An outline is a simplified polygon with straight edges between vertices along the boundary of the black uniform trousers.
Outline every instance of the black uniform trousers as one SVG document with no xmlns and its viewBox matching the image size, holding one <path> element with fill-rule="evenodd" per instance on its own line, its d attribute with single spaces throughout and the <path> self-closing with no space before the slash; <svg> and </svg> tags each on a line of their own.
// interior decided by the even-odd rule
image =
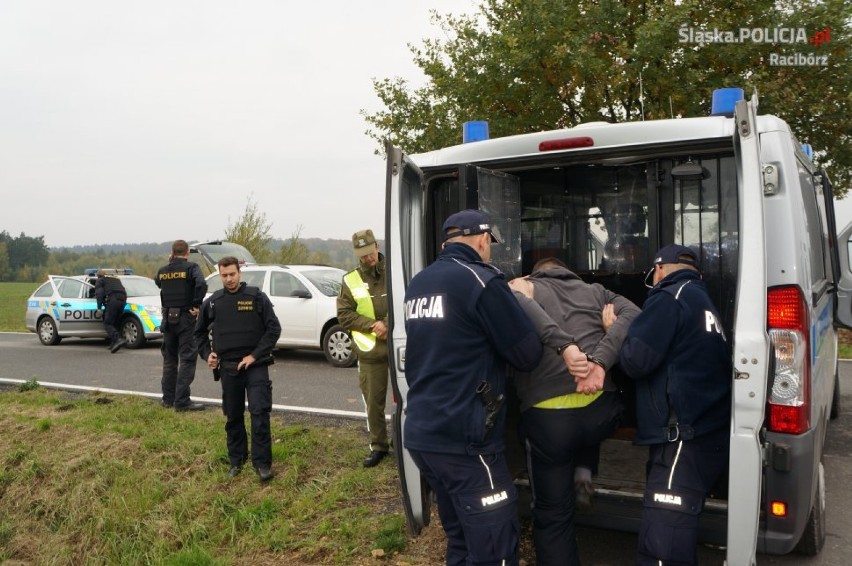
<svg viewBox="0 0 852 566">
<path fill-rule="evenodd" d="M 240 466 L 248 460 L 248 442 L 244 416 L 247 398 L 251 424 L 251 459 L 254 467 L 263 466 L 270 467 L 272 462 L 270 422 L 270 415 L 272 403 L 272 388 L 267 365 L 253 365 L 246 369 L 238 372 L 236 368 L 237 362 L 226 362 L 222 361 L 220 367 L 223 412 L 226 418 L 225 426 L 230 466 Z"/>
<path fill-rule="evenodd" d="M 576 491 L 574 481 L 574 471 L 579 456 L 588 451 L 594 454 L 599 444 L 615 431 L 623 413 L 623 404 L 616 392 L 603 392 L 600 397 L 585 407 L 559 409 L 531 408 L 524 411 L 521 418 L 521 433 L 527 449 L 527 463 L 533 495 L 533 535 L 536 551 L 536 565 L 576 565 L 580 564 L 576 539 L 575 520 Z"/>
<path fill-rule="evenodd" d="M 119 295 L 112 294 L 106 299 L 103 317 L 104 327 L 110 341 L 110 345 L 115 344 L 118 340 L 122 338 L 118 329 L 120 322 L 126 303 L 126 298 L 123 294 Z"/>
<path fill-rule="evenodd" d="M 409 450 L 411 456 L 435 494 L 440 518 L 447 537 L 446 565 L 450 566 L 491 565 L 513 566 L 519 563 L 519 537 L 520 529 L 517 511 L 517 493 L 504 454 L 467 455 L 438 453 Z"/>
<path fill-rule="evenodd" d="M 697 564 L 697 540 L 699 517 L 707 495 L 728 467 L 730 434 L 729 427 L 696 438 L 649 446 L 648 474 L 639 537 L 637 565 L 676 566 Z"/>
<path fill-rule="evenodd" d="M 182 309 L 178 322 L 174 324 L 166 323 L 163 328 L 163 341 L 161 347 L 161 351 L 163 358 L 163 369 L 161 382 L 162 394 L 162 400 L 165 404 L 180 407 L 190 404 L 190 386 L 195 376 L 197 360 L 197 347 L 193 336 L 196 322 L 195 318 L 188 312 Z"/>
</svg>

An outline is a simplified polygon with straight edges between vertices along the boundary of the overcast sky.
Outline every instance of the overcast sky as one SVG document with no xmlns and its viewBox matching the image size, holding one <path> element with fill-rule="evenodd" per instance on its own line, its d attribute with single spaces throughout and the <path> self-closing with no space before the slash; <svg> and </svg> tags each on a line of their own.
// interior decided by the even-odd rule
<svg viewBox="0 0 852 566">
<path fill-rule="evenodd" d="M 267 216 L 273 237 L 288 238 L 301 224 L 303 237 L 349 238 L 354 231 L 371 226 L 383 237 L 385 162 L 373 153 L 378 145 L 364 134 L 368 126 L 358 112 L 381 109 L 370 79 L 401 76 L 421 85 L 424 80 L 406 45 L 443 34 L 430 20 L 430 9 L 457 14 L 474 11 L 473 0 L 343 0 L 304 2 L 277 0 L 148 0 L 136 2 L 109 0 L 0 0 L 0 229 L 14 235 L 43 236 L 48 247 L 84 244 L 132 243 L 221 238 L 226 227 L 241 216 L 250 197 Z"/>
<path fill-rule="evenodd" d="M 358 112 L 381 109 L 370 79 L 401 76 L 420 86 L 424 80 L 406 45 L 443 34 L 430 20 L 430 8 L 442 13 L 472 13 L 475 0 L 341 0 L 310 2 L 275 0 L 142 0 L 0 0 L 0 229 L 14 235 L 43 236 L 48 247 L 88 244 L 159 242 L 221 238 L 226 227 L 242 216 L 250 197 L 267 216 L 273 237 L 288 238 L 300 225 L 302 237 L 349 238 L 354 231 L 371 226 L 383 238 L 385 160 L 373 154 L 377 144 L 364 134 L 368 126 Z M 852 200 L 838 205 L 838 228 L 852 220 Z"/>
</svg>

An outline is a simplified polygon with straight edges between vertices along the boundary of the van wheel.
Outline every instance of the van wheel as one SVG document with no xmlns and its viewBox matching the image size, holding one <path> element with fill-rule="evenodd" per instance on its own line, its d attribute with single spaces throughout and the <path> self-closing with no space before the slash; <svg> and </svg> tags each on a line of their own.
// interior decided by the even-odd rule
<svg viewBox="0 0 852 566">
<path fill-rule="evenodd" d="M 338 325 L 334 325 L 325 332 L 322 341 L 322 349 L 328 362 L 335 367 L 346 368 L 353 366 L 356 362 L 356 354 L 354 350 L 351 338 L 342 326 Z"/>
<path fill-rule="evenodd" d="M 830 410 L 830 419 L 834 420 L 838 418 L 840 411 L 840 399 L 839 372 L 839 368 L 835 374 L 835 378 L 833 398 Z"/>
<path fill-rule="evenodd" d="M 120 335 L 126 342 L 126 347 L 129 349 L 140 349 L 145 342 L 144 330 L 140 321 L 133 316 L 128 316 L 122 320 L 120 331 Z"/>
<path fill-rule="evenodd" d="M 820 553 L 824 545 L 826 536 L 824 467 L 822 462 L 819 463 L 817 478 L 817 487 L 814 502 L 803 533 L 795 549 L 797 553 L 809 556 L 814 556 Z"/>
</svg>

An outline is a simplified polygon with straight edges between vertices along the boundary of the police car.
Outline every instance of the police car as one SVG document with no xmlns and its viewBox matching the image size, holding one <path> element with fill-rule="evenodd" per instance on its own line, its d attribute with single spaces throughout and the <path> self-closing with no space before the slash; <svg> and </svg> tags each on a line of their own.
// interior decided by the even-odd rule
<svg viewBox="0 0 852 566">
<path fill-rule="evenodd" d="M 89 269 L 84 275 L 72 276 L 51 275 L 27 300 L 26 325 L 29 330 L 36 333 L 41 343 L 48 346 L 57 345 L 65 338 L 73 337 L 86 338 L 107 338 L 103 323 L 103 311 L 98 309 L 95 295 L 96 269 Z M 129 269 L 110 269 L 104 271 L 118 277 L 127 291 L 127 302 L 119 326 L 119 331 L 129 349 L 141 348 L 146 341 L 161 338 L 160 324 L 162 319 L 159 289 L 152 279 L 136 275 Z"/>
<path fill-rule="evenodd" d="M 836 327 L 852 327 L 852 272 L 846 246 L 852 232 L 845 230 L 838 245 L 830 178 L 812 160 L 812 149 L 798 141 L 782 118 L 758 114 L 757 95 L 747 101 L 741 88 L 714 91 L 712 116 L 617 123 L 596 122 L 565 129 L 489 139 L 480 123 L 467 123 L 465 143 L 409 157 L 388 144 L 386 207 L 391 349 L 391 381 L 397 401 L 393 422 L 394 445 L 400 448 L 406 423 L 405 312 L 403 297 L 411 278 L 435 259 L 441 249 L 443 219 L 461 208 L 484 210 L 502 234 L 502 244 L 491 246 L 492 262 L 510 277 L 527 275 L 538 258 L 559 257 L 587 282 L 597 282 L 641 305 L 648 293 L 643 284 L 655 250 L 671 242 L 691 247 L 699 256 L 703 277 L 732 343 L 733 396 L 729 482 L 709 499 L 701 516 L 701 540 L 726 546 L 727 564 L 754 565 L 757 553 L 782 554 L 795 551 L 812 556 L 820 551 L 826 539 L 826 498 L 823 447 L 829 420 L 838 414 L 839 389 Z M 647 451 L 631 445 L 629 428 L 604 443 L 593 513 L 577 513 L 579 523 L 613 529 L 637 531 L 641 514 Z M 425 481 L 404 447 L 396 451 L 408 528 L 415 535 L 428 523 L 432 501 Z M 521 488 L 525 487 L 523 448 L 513 435 L 512 410 L 507 427 L 507 458 Z M 624 387 L 628 406 L 633 402 L 628 379 Z"/>
<path fill-rule="evenodd" d="M 281 324 L 282 331 L 276 347 L 287 349 L 321 349 L 328 362 L 336 367 L 350 367 L 356 363 L 356 355 L 353 350 L 350 336 L 338 322 L 336 301 L 345 271 L 333 267 L 314 265 L 245 265 L 241 267 L 241 281 L 261 289 L 270 299 Z M 207 277 L 208 295 L 222 288 L 222 282 L 217 272 Z"/>
</svg>

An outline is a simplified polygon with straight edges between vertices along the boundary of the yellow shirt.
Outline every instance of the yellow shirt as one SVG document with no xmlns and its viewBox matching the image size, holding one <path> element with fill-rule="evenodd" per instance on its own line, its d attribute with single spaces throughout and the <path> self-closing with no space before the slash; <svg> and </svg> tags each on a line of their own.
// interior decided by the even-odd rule
<svg viewBox="0 0 852 566">
<path fill-rule="evenodd" d="M 602 390 L 593 394 L 573 393 L 559 396 L 548 399 L 534 405 L 535 408 L 552 409 L 570 409 L 586 407 L 598 398 L 602 394 Z"/>
</svg>

